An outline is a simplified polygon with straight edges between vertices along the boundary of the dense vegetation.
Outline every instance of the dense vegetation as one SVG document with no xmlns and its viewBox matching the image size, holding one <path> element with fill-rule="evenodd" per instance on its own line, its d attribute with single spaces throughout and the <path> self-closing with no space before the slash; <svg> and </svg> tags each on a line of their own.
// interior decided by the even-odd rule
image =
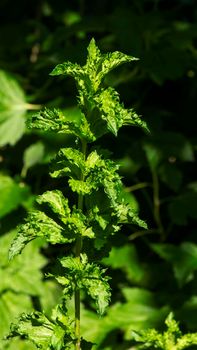
<svg viewBox="0 0 197 350">
<path fill-rule="evenodd" d="M 196 132 L 196 78 L 197 54 L 195 45 L 197 38 L 197 6 L 195 0 L 168 0 L 100 1 L 75 1 L 68 3 L 61 1 L 37 1 L 31 2 L 19 1 L 10 8 L 10 2 L 5 0 L 0 3 L 1 22 L 0 33 L 0 60 L 1 64 L 0 79 L 0 216 L 1 220 L 0 251 L 0 338 L 5 337 L 9 333 L 10 325 L 22 313 L 43 312 L 49 317 L 56 304 L 61 301 L 62 287 L 51 277 L 59 267 L 56 263 L 57 257 L 65 255 L 65 248 L 61 243 L 54 246 L 38 239 L 28 244 L 21 254 L 8 263 L 8 251 L 16 233 L 16 226 L 22 223 L 27 214 L 35 205 L 35 197 L 46 191 L 65 189 L 65 179 L 49 177 L 49 162 L 61 148 L 68 147 L 76 148 L 76 138 L 71 135 L 59 134 L 27 128 L 25 121 L 43 107 L 61 109 L 69 121 L 80 119 L 76 98 L 76 86 L 70 77 L 52 77 L 48 75 L 57 64 L 67 61 L 76 62 L 84 66 L 90 40 L 93 36 L 102 52 L 120 51 L 139 58 L 139 61 L 119 66 L 105 77 L 104 86 L 110 86 L 118 91 L 127 109 L 133 107 L 146 123 L 151 133 L 145 133 L 138 127 L 123 127 L 118 133 L 118 139 L 111 134 L 104 134 L 95 145 L 110 151 L 106 156 L 119 165 L 119 172 L 125 187 L 125 200 L 148 225 L 148 229 L 126 224 L 110 240 L 111 252 L 107 246 L 101 262 L 106 275 L 112 277 L 109 281 L 112 294 L 110 304 L 102 317 L 97 316 L 95 306 L 86 295 L 82 294 L 81 315 L 82 334 L 87 341 L 83 348 L 91 348 L 91 342 L 96 343 L 95 349 L 110 350 L 139 349 L 138 341 L 151 349 L 165 339 L 166 323 L 169 329 L 168 335 L 176 333 L 177 337 L 185 341 L 181 334 L 197 332 L 197 295 L 197 244 L 195 222 L 197 215 L 197 186 L 195 174 Z M 27 340 L 18 337 L 13 340 L 0 340 L 0 349 L 34 350 L 35 346 Z M 161 346 L 165 349 L 178 349 L 171 344 Z M 181 331 L 173 320 L 170 311 L 179 323 Z M 155 327 L 160 333 L 144 330 Z M 69 188 L 66 193 L 75 200 Z M 73 313 L 73 300 L 68 309 Z M 98 255 L 91 258 L 95 260 L 102 258 Z"/>
</svg>

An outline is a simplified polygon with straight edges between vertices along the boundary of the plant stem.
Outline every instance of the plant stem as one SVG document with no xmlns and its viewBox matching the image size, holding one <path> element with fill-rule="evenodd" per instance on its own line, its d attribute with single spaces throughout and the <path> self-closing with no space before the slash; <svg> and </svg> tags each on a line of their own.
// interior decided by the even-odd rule
<svg viewBox="0 0 197 350">
<path fill-rule="evenodd" d="M 151 186 L 151 184 L 147 182 L 144 182 L 140 183 L 133 185 L 129 187 L 126 187 L 125 190 L 127 192 L 132 192 L 137 190 L 140 189 L 150 186 Z"/>
<path fill-rule="evenodd" d="M 153 195 L 154 213 L 154 218 L 158 228 L 162 240 L 165 240 L 165 235 L 164 228 L 162 224 L 160 213 L 160 206 L 159 189 L 159 182 L 158 177 L 156 171 L 153 170 L 152 172 L 153 186 Z"/>
<path fill-rule="evenodd" d="M 26 103 L 25 106 L 27 110 L 38 110 L 43 106 L 39 104 L 34 104 Z"/>
<path fill-rule="evenodd" d="M 76 286 L 75 291 L 74 299 L 75 307 L 75 329 L 76 343 L 75 348 L 76 350 L 80 350 L 81 349 L 80 342 L 81 344 L 80 327 L 80 291 Z M 75 254 L 76 258 L 80 261 L 80 256 L 82 249 L 82 244 L 83 244 L 81 235 L 79 236 L 76 241 L 75 250 Z M 78 209 L 83 210 L 83 195 L 81 194 L 79 194 L 78 199 Z M 87 144 L 84 140 L 81 140 L 82 144 L 82 152 L 85 160 L 86 157 L 86 154 Z M 80 180 L 83 181 L 84 181 L 84 176 L 82 173 L 81 176 Z"/>
</svg>

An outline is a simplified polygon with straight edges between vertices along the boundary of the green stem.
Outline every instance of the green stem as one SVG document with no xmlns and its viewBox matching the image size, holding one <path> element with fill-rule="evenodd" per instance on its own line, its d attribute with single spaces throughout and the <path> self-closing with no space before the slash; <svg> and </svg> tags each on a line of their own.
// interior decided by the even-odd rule
<svg viewBox="0 0 197 350">
<path fill-rule="evenodd" d="M 27 110 L 38 110 L 43 106 L 39 104 L 34 104 L 26 103 L 25 106 Z"/>
<path fill-rule="evenodd" d="M 137 190 L 140 189 L 150 186 L 152 185 L 147 182 L 141 182 L 143 183 L 139 183 L 135 185 L 129 186 L 131 187 L 126 187 L 125 190 L 127 192 L 132 192 Z"/>
<path fill-rule="evenodd" d="M 81 348 L 81 344 L 80 346 L 81 341 L 80 328 L 80 290 L 77 288 L 75 288 L 74 302 L 75 304 L 75 329 L 76 343 L 75 348 L 76 350 L 80 350 Z M 76 241 L 75 250 L 75 254 L 76 258 L 80 261 L 80 257 L 82 249 L 82 244 L 83 244 L 81 235 L 79 236 Z M 78 198 L 78 209 L 83 210 L 83 196 L 81 193 Z M 82 144 L 82 152 L 84 156 L 84 158 L 86 158 L 86 154 L 87 144 L 84 140 L 81 140 Z M 81 174 L 81 181 L 84 181 L 84 176 L 85 175 Z"/>
<path fill-rule="evenodd" d="M 162 240 L 165 240 L 165 235 L 164 228 L 162 224 L 160 213 L 160 206 L 159 189 L 159 182 L 157 174 L 155 170 L 152 171 L 153 187 L 153 195 L 154 213 L 154 218 L 158 228 L 158 230 L 161 236 Z"/>
</svg>

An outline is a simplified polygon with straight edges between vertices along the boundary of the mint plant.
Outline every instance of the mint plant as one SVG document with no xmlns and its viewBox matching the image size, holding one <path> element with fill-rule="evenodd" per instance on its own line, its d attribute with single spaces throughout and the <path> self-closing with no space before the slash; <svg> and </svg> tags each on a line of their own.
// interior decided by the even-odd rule
<svg viewBox="0 0 197 350">
<path fill-rule="evenodd" d="M 32 341 L 40 349 L 53 349 L 57 350 L 66 349 L 91 349 L 93 345 L 84 340 L 80 330 L 80 314 L 81 292 L 86 293 L 95 303 L 98 313 L 102 316 L 110 300 L 110 290 L 109 279 L 106 275 L 106 271 L 98 264 L 98 260 L 110 251 L 110 239 L 125 223 L 140 226 L 146 229 L 146 224 L 139 218 L 137 214 L 125 200 L 123 185 L 118 170 L 117 164 L 107 157 L 108 152 L 100 148 L 97 140 L 102 136 L 110 132 L 117 136 L 118 130 L 125 125 L 139 126 L 146 130 L 146 124 L 140 118 L 133 109 L 126 109 L 120 101 L 118 92 L 112 87 L 104 87 L 104 78 L 111 70 L 124 63 L 129 63 L 137 58 L 118 52 L 101 54 L 93 38 L 88 47 L 88 57 L 84 66 L 75 63 L 67 62 L 57 65 L 52 72 L 51 76 L 62 75 L 69 75 L 75 79 L 78 92 L 77 100 L 80 111 L 80 120 L 71 121 L 58 109 L 51 110 L 46 108 L 33 116 L 28 120 L 28 128 L 72 135 L 76 138 L 75 148 L 68 147 L 61 149 L 51 163 L 51 176 L 55 178 L 62 177 L 68 177 L 68 185 L 73 195 L 66 198 L 67 183 L 62 191 L 58 189 L 47 191 L 37 197 L 37 207 L 29 212 L 26 222 L 18 227 L 18 233 L 13 242 L 9 253 L 10 259 L 21 252 L 27 243 L 38 237 L 43 237 L 48 243 L 65 245 L 65 256 L 59 256 L 59 265 L 55 273 L 49 273 L 50 277 L 54 277 L 63 287 L 62 302 L 53 309 L 50 317 L 43 312 L 37 311 L 30 314 L 22 314 L 17 323 L 12 325 L 9 337 L 22 336 Z M 68 310 L 68 300 L 74 298 L 74 316 Z"/>
<path fill-rule="evenodd" d="M 189 347 L 193 345 L 197 345 L 197 333 L 188 333 L 184 335 L 182 333 L 177 322 L 173 319 L 173 313 L 170 313 L 166 319 L 165 322 L 167 329 L 163 334 L 159 333 L 156 329 L 150 329 L 143 331 L 139 333 L 135 332 L 134 331 L 132 335 L 134 340 L 138 342 L 143 343 L 140 345 L 140 349 L 151 349 L 155 348 L 165 350 L 181 350 Z"/>
</svg>

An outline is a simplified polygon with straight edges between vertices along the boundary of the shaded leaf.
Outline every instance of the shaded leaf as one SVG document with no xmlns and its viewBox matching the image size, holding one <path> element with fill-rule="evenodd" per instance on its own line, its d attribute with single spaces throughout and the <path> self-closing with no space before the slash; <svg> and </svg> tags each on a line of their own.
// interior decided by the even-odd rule
<svg viewBox="0 0 197 350">
<path fill-rule="evenodd" d="M 19 183 L 15 182 L 12 178 L 6 175 L 2 174 L 0 174 L 0 199 L 1 197 L 0 206 L 0 217 L 2 217 L 9 213 L 20 205 L 22 205 L 25 201 L 30 195 L 29 188 L 25 185 L 23 183 Z"/>
<path fill-rule="evenodd" d="M 29 146 L 24 152 L 23 159 L 23 164 L 24 162 L 22 173 L 25 175 L 28 169 L 33 166 L 41 162 L 42 162 L 44 155 L 44 145 L 43 143 L 39 141 Z"/>
<path fill-rule="evenodd" d="M 139 260 L 135 246 L 132 244 L 128 245 L 126 245 L 122 247 L 112 247 L 111 251 L 110 252 L 109 257 L 103 259 L 104 264 L 113 268 L 114 269 L 120 269 L 124 271 L 129 279 L 129 280 L 138 282 L 141 281 L 144 276 L 144 271 Z"/>
<path fill-rule="evenodd" d="M 179 246 L 174 246 L 171 244 L 152 244 L 151 246 L 154 251 L 160 256 L 164 259 L 172 264 L 172 267 L 174 271 L 175 276 L 180 286 L 184 285 L 186 283 L 192 279 L 194 278 L 193 272 L 197 270 L 197 246 L 193 243 L 188 242 L 184 242 Z"/>
<path fill-rule="evenodd" d="M 197 208 L 197 193 L 193 191 L 188 191 L 188 192 L 181 194 L 173 199 L 169 205 L 168 209 L 169 209 L 170 218 L 174 224 L 182 226 L 183 225 L 187 225 L 188 221 L 191 219 L 196 219 L 197 217 L 196 206 Z"/>
</svg>

